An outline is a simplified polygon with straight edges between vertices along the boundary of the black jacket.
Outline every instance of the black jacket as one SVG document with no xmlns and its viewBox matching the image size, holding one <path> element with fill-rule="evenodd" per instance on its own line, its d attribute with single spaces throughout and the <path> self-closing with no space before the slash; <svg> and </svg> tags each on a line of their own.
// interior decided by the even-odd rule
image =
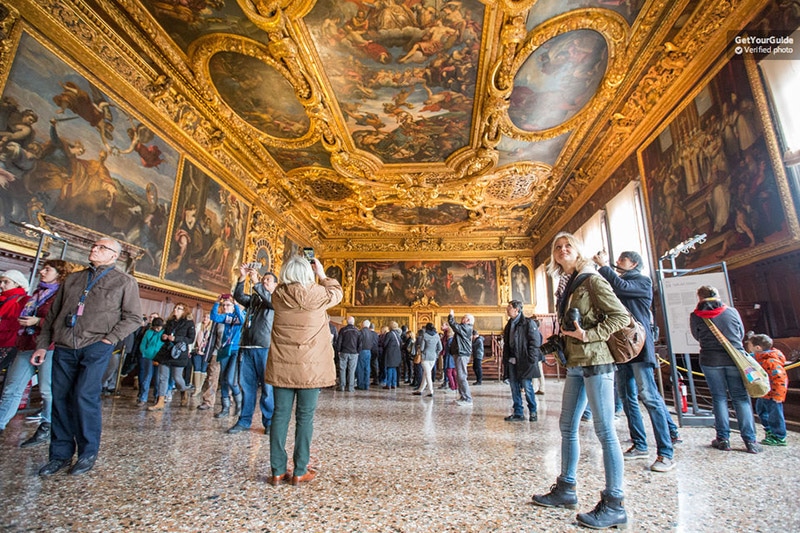
<svg viewBox="0 0 800 533">
<path fill-rule="evenodd" d="M 479 335 L 476 339 L 472 341 L 472 354 L 474 359 L 482 360 L 484 356 L 484 337 Z"/>
<path fill-rule="evenodd" d="M 458 356 L 467 357 L 472 357 L 472 333 L 473 327 L 469 324 L 461 324 L 456 322 L 453 315 L 449 315 L 448 318 L 449 325 L 455 334 L 454 339 L 458 346 Z"/>
<path fill-rule="evenodd" d="M 234 299 L 246 309 L 246 313 L 241 333 L 239 347 L 251 347 L 270 348 L 271 334 L 273 324 L 274 312 L 271 300 L 271 294 L 260 282 L 254 285 L 251 294 L 244 294 L 244 281 L 237 283 L 234 290 Z"/>
<path fill-rule="evenodd" d="M 165 322 L 162 338 L 166 335 L 175 335 L 174 341 L 166 341 L 154 359 L 159 363 L 167 366 L 186 367 L 189 363 L 189 355 L 188 346 L 194 342 L 195 338 L 195 330 L 194 321 L 188 319 L 183 317 L 177 320 L 173 317 Z M 184 355 L 174 360 L 170 355 L 173 346 L 180 342 L 186 343 L 187 349 Z"/>
<path fill-rule="evenodd" d="M 361 349 L 361 340 L 359 330 L 353 325 L 348 324 L 340 330 L 339 330 L 335 345 L 337 353 L 358 354 Z"/>
<path fill-rule="evenodd" d="M 525 317 L 521 312 L 516 318 L 508 321 L 504 329 L 503 336 L 504 341 L 503 350 L 503 363 L 508 364 L 511 357 L 516 358 L 516 379 L 526 379 L 541 378 L 538 363 L 542 358 L 541 348 L 542 336 L 534 319 Z"/>
<path fill-rule="evenodd" d="M 653 366 L 657 364 L 654 345 L 654 341 L 652 337 L 651 308 L 653 293 L 651 279 L 636 270 L 625 272 L 620 278 L 610 266 L 604 266 L 598 269 L 599 274 L 608 281 L 619 300 L 644 327 L 647 333 L 644 346 L 639 355 L 627 363 L 647 363 Z"/>
</svg>

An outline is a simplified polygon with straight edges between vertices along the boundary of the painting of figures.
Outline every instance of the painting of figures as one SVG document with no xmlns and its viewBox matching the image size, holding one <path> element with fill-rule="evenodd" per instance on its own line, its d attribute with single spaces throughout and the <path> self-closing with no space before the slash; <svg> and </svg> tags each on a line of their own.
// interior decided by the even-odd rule
<svg viewBox="0 0 800 533">
<path fill-rule="evenodd" d="M 388 163 L 438 161 L 468 143 L 480 47 L 484 6 L 476 0 L 467 0 L 436 3 L 407 0 L 380 0 L 375 2 L 320 0 L 304 20 L 329 74 L 330 81 L 357 147 L 373 153 Z"/>
<path fill-rule="evenodd" d="M 383 306 L 410 305 L 415 303 L 444 306 L 451 305 L 498 305 L 496 263 L 492 261 L 406 261 L 402 262 L 356 262 L 356 272 L 355 305 L 370 305 Z"/>
<path fill-rule="evenodd" d="M 37 239 L 37 234 L 28 234 L 11 222 L 24 222 L 39 226 L 38 213 L 47 214 L 98 231 L 143 248 L 146 255 L 137 262 L 136 271 L 156 276 L 159 274 L 179 159 L 176 151 L 119 103 L 110 98 L 92 81 L 82 75 L 28 34 L 23 34 L 0 99 L 0 231 L 22 239 Z"/>
<path fill-rule="evenodd" d="M 511 275 L 512 299 L 517 300 L 527 305 L 532 303 L 531 280 L 530 270 L 526 265 L 518 264 L 511 268 Z"/>
<path fill-rule="evenodd" d="M 674 114 L 669 124 L 640 151 L 640 163 L 645 181 L 656 253 L 662 254 L 696 234 L 707 233 L 707 241 L 690 254 L 678 257 L 680 267 L 694 267 L 756 254 L 789 237 L 786 218 L 773 165 L 768 152 L 764 131 L 744 62 L 740 59 L 733 59 L 723 63 L 699 92 Z"/>
<path fill-rule="evenodd" d="M 250 208 L 238 197 L 213 179 L 196 165 L 187 159 L 184 163 L 177 207 L 177 213 L 169 245 L 169 252 L 165 275 L 165 279 L 221 293 L 230 293 L 234 277 L 238 275 L 238 267 L 241 263 Z"/>
</svg>

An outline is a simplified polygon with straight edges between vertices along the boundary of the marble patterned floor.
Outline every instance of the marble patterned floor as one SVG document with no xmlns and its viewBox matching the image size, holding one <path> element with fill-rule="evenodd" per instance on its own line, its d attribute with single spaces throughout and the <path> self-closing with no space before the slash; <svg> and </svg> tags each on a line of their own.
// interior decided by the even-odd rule
<svg viewBox="0 0 800 533">
<path fill-rule="evenodd" d="M 412 396 L 407 385 L 393 392 L 380 389 L 351 393 L 323 390 L 316 415 L 312 462 L 319 472 L 317 479 L 304 486 L 269 486 L 269 443 L 260 426 L 248 433 L 224 434 L 235 419 L 214 419 L 210 412 L 170 404 L 164 412 L 154 413 L 135 407 L 134 391 L 126 388 L 119 397 L 105 397 L 102 449 L 96 467 L 89 474 L 74 477 L 61 473 L 44 480 L 35 474 L 46 459 L 47 445 L 23 450 L 17 446 L 37 427 L 18 415 L 0 437 L 0 492 L 3 496 L 0 531 L 153 532 L 539 532 L 586 531 L 575 523 L 575 511 L 536 507 L 529 502 L 532 494 L 546 492 L 559 473 L 559 417 L 561 382 L 550 380 L 545 395 L 536 397 L 540 404 L 539 422 L 507 423 L 502 418 L 511 412 L 508 386 L 495 382 L 473 387 L 474 407 L 455 406 L 455 393 L 437 390 L 435 398 Z M 677 467 L 669 473 L 653 473 L 648 468 L 655 456 L 653 441 L 649 460 L 626 461 L 625 488 L 630 532 L 800 531 L 800 510 L 795 500 L 800 491 L 800 434 L 790 433 L 787 448 L 768 448 L 760 455 L 745 454 L 738 434 L 732 435 L 733 451 L 725 453 L 708 447 L 714 433 L 712 428 L 684 428 L 676 453 Z M 578 491 L 581 513 L 592 509 L 602 488 L 602 457 L 590 422 L 582 424 Z M 623 447 L 628 447 L 625 418 L 616 421 Z"/>
</svg>

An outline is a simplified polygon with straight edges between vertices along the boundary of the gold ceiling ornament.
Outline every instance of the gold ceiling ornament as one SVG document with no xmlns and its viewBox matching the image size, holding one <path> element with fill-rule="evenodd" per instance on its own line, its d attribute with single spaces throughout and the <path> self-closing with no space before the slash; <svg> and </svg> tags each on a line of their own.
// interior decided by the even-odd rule
<svg viewBox="0 0 800 533">
<path fill-rule="evenodd" d="M 592 8 L 584 8 L 570 11 L 552 18 L 539 25 L 530 32 L 521 44 L 514 42 L 516 32 L 508 32 L 514 37 L 510 37 L 503 50 L 513 50 L 514 54 L 502 54 L 493 68 L 489 88 L 490 95 L 505 101 L 502 116 L 496 118 L 496 125 L 502 134 L 517 140 L 533 142 L 551 139 L 572 131 L 579 125 L 591 121 L 611 98 L 614 90 L 622 80 L 627 64 L 625 60 L 627 43 L 630 36 L 630 28 L 624 18 L 616 12 L 604 9 Z M 549 40 L 566 33 L 580 30 L 593 30 L 604 38 L 607 47 L 608 57 L 607 67 L 597 91 L 581 110 L 556 126 L 538 131 L 529 131 L 518 128 L 508 115 L 508 107 L 514 86 L 513 81 L 516 75 L 537 49 Z"/>
<path fill-rule="evenodd" d="M 4 2 L 0 2 L 0 72 L 8 72 L 10 64 L 13 60 L 13 55 L 14 43 L 18 40 L 11 37 L 21 31 L 18 24 L 20 17 L 18 11 L 8 4 Z"/>
</svg>

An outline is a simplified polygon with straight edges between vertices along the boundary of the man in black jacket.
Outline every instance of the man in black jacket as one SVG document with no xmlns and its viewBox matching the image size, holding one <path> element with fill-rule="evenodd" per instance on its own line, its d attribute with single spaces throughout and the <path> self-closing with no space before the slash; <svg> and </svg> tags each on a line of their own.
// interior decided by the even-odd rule
<svg viewBox="0 0 800 533">
<path fill-rule="evenodd" d="M 508 371 L 508 379 L 511 390 L 513 406 L 513 413 L 504 419 L 510 422 L 516 422 L 525 420 L 520 389 L 524 389 L 529 412 L 529 421 L 538 421 L 537 406 L 533 390 L 532 381 L 533 377 L 540 377 L 538 363 L 542 357 L 541 348 L 542 336 L 534 319 L 525 317 L 523 313 L 523 303 L 518 300 L 511 300 L 506 308 L 506 312 L 509 319 L 504 329 L 503 336 L 503 362 Z"/>
<path fill-rule="evenodd" d="M 476 380 L 473 385 L 482 385 L 482 361 L 484 357 L 484 338 L 477 331 L 473 330 L 472 335 L 472 346 L 473 366 L 473 370 L 476 376 Z"/>
<path fill-rule="evenodd" d="M 258 390 L 261 390 L 260 404 L 264 434 L 269 433 L 274 407 L 274 399 L 271 385 L 266 384 L 264 380 L 267 358 L 271 342 L 271 335 L 274 313 L 271 301 L 271 294 L 277 286 L 277 278 L 272 272 L 268 272 L 259 279 L 259 272 L 246 263 L 239 267 L 240 275 L 234 291 L 234 299 L 247 310 L 240 337 L 239 354 L 241 361 L 239 368 L 239 383 L 242 393 L 240 398 L 234 398 L 238 405 L 239 417 L 235 425 L 226 431 L 231 434 L 249 430 L 253 418 Z M 244 283 L 248 276 L 251 281 L 252 291 L 249 295 L 244 293 Z"/>
<path fill-rule="evenodd" d="M 618 394 L 622 400 L 633 445 L 623 453 L 625 460 L 648 458 L 646 433 L 638 403 L 640 398 L 647 409 L 651 420 L 657 445 L 658 455 L 656 460 L 651 466 L 652 471 L 665 472 L 674 468 L 675 462 L 673 458 L 673 438 L 677 439 L 677 428 L 674 424 L 655 382 L 653 372 L 657 364 L 653 337 L 648 335 L 644 346 L 639 355 L 627 363 L 617 365 L 616 385 Z M 651 279 L 641 273 L 642 259 L 636 251 L 623 251 L 617 260 L 616 269 L 622 273 L 620 277 L 608 264 L 608 258 L 602 253 L 595 255 L 593 259 L 598 266 L 600 275 L 606 279 L 621 302 L 644 327 L 645 331 L 650 332 L 652 323 L 650 307 L 653 295 Z"/>
<path fill-rule="evenodd" d="M 356 374 L 356 370 L 359 354 L 361 350 L 361 338 L 359 330 L 355 326 L 355 318 L 350 315 L 347 319 L 347 324 L 338 333 L 335 349 L 339 356 L 340 378 L 340 392 L 346 389 L 350 392 L 354 392 L 355 388 Z"/>
</svg>

